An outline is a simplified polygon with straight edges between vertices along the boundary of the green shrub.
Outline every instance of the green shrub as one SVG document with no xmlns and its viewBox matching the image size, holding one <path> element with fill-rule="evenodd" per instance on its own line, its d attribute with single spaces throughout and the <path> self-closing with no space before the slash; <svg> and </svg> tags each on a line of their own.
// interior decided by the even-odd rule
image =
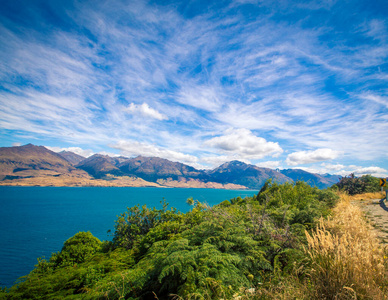
<svg viewBox="0 0 388 300">
<path fill-rule="evenodd" d="M 369 193 L 378 192 L 380 189 L 379 182 L 379 178 L 374 177 L 370 175 L 364 175 L 360 177 L 357 177 L 353 174 L 351 174 L 347 177 L 343 177 L 336 185 L 338 186 L 339 190 L 347 192 L 350 195 L 360 194 L 365 193 Z"/>
</svg>

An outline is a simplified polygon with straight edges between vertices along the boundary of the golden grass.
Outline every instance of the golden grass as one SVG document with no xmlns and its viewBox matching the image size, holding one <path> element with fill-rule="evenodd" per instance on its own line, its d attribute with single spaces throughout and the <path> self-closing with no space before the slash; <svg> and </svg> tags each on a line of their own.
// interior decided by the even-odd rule
<svg viewBox="0 0 388 300">
<path fill-rule="evenodd" d="M 351 196 L 345 194 L 341 194 L 341 197 L 345 199 L 345 197 L 348 201 L 367 200 L 376 199 L 380 199 L 385 198 L 386 195 L 384 190 L 384 192 L 380 192 L 370 193 L 359 194 Z"/>
<path fill-rule="evenodd" d="M 332 216 L 327 219 L 321 219 L 316 229 L 310 233 L 306 232 L 308 244 L 305 248 L 306 261 L 298 264 L 294 270 L 294 275 L 287 276 L 277 285 L 271 285 L 264 288 L 258 288 L 254 297 L 248 297 L 244 299 L 281 299 L 286 300 L 297 299 L 301 300 L 318 299 L 334 299 L 338 300 L 347 299 L 374 299 L 379 300 L 388 299 L 388 256 L 387 251 L 380 243 L 360 208 L 351 202 L 358 200 L 377 199 L 382 198 L 380 193 L 351 196 L 344 194 L 340 194 L 340 201 L 333 210 Z"/>
<path fill-rule="evenodd" d="M 370 226 L 365 220 L 363 212 L 356 206 L 352 205 L 350 201 L 355 199 L 346 195 L 341 195 L 341 200 L 333 211 L 333 216 L 327 220 L 322 220 L 316 230 L 310 234 L 306 232 L 308 243 L 306 251 L 311 261 L 310 279 L 316 293 L 314 298 L 321 299 L 387 299 L 388 275 L 386 250 L 382 247 Z M 367 195 L 364 195 L 358 199 L 366 199 Z M 374 199 L 375 195 L 369 195 L 370 197 Z"/>
</svg>

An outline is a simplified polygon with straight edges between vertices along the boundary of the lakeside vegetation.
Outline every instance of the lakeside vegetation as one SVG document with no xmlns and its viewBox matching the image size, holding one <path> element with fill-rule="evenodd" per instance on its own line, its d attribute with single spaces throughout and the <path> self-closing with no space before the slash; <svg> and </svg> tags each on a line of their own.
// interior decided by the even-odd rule
<svg viewBox="0 0 388 300">
<path fill-rule="evenodd" d="M 49 260 L 41 259 L 32 272 L 11 288 L 0 291 L 0 299 L 386 299 L 388 288 L 388 255 L 371 231 L 361 211 L 350 203 L 350 195 L 338 191 L 339 184 L 323 191 L 312 187 L 303 182 L 278 184 L 268 180 L 257 196 L 242 199 L 238 197 L 210 207 L 193 199 L 186 200 L 192 207 L 190 212 L 183 214 L 163 203 L 162 209 L 135 206 L 130 208 L 117 219 L 112 242 L 101 242 L 89 232 L 80 232 L 65 242 L 61 251 L 52 255 Z"/>
</svg>

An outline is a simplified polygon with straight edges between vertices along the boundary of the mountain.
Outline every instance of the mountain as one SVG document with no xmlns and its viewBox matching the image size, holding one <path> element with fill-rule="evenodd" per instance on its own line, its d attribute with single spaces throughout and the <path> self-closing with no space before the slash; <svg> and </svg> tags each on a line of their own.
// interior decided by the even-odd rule
<svg viewBox="0 0 388 300">
<path fill-rule="evenodd" d="M 14 176 L 20 176 L 24 177 L 25 171 L 37 171 L 42 170 L 51 171 L 59 173 L 66 173 L 75 169 L 68 161 L 58 154 L 42 146 L 36 146 L 28 143 L 27 145 L 15 147 L 4 147 L 0 148 L 0 175 L 7 176 L 5 175 Z"/>
<path fill-rule="evenodd" d="M 77 154 L 70 151 L 62 151 L 58 153 L 58 154 L 69 162 L 73 165 L 76 165 L 85 159 L 86 158 L 82 156 Z"/>
<path fill-rule="evenodd" d="M 101 178 L 109 174 L 117 176 L 121 176 L 124 175 L 116 165 L 120 163 L 121 159 L 116 159 L 106 155 L 96 154 L 92 156 L 81 161 L 76 167 L 83 170 L 87 172 L 95 178 Z"/>
<path fill-rule="evenodd" d="M 325 188 L 331 186 L 339 181 L 340 176 L 325 174 L 327 175 L 322 175 L 311 173 L 308 172 L 300 169 L 288 169 L 284 170 L 279 171 L 284 175 L 292 179 L 294 182 L 299 181 L 304 181 L 308 183 L 309 185 L 318 187 L 319 188 Z"/>
<path fill-rule="evenodd" d="M 281 183 L 302 180 L 313 186 L 324 188 L 332 185 L 339 181 L 339 176 L 324 174 L 326 175 L 313 174 L 302 170 L 294 169 L 283 170 L 279 172 L 268 168 L 263 168 L 237 161 L 232 161 L 224 164 L 213 170 L 199 170 L 184 164 L 156 157 L 147 157 L 139 156 L 134 158 L 114 157 L 98 154 L 85 158 L 74 153 L 64 151 L 56 153 L 44 147 L 30 144 L 24 146 L 0 148 L 0 185 L 39 185 L 44 186 L 48 185 L 63 186 L 144 186 L 167 187 L 221 188 L 236 189 L 260 189 L 267 179 L 271 178 L 276 182 Z"/>
<path fill-rule="evenodd" d="M 340 181 L 343 176 L 339 175 L 323 174 L 319 174 L 334 184 Z"/>
<path fill-rule="evenodd" d="M 52 151 L 42 146 L 27 145 L 16 147 L 0 147 L 0 185 L 33 186 L 125 186 L 144 187 L 149 186 L 160 187 L 159 184 L 148 182 L 139 178 L 130 178 L 125 176 L 116 178 L 114 177 L 110 180 L 105 180 L 97 179 L 91 176 L 85 171 L 74 166 L 59 154 Z M 124 158 L 113 158 L 112 161 L 116 163 L 122 162 Z"/>
<path fill-rule="evenodd" d="M 251 189 L 260 189 L 267 179 L 272 178 L 275 182 L 283 183 L 287 181 L 291 181 L 291 179 L 280 173 L 274 170 L 267 168 L 262 168 L 252 165 L 246 164 L 242 162 L 238 161 L 231 161 L 224 164 L 213 170 L 208 172 L 208 174 L 212 181 L 223 183 L 230 183 L 239 184 L 247 187 Z"/>
<path fill-rule="evenodd" d="M 126 160 L 119 165 L 119 169 L 125 174 L 139 177 L 143 179 L 148 181 L 155 182 L 159 179 L 164 179 L 179 180 L 185 178 L 198 179 L 207 181 L 208 177 L 204 171 L 198 170 L 190 166 L 177 162 L 173 162 L 166 159 L 155 157 L 148 157 L 138 156 L 138 157 Z"/>
</svg>

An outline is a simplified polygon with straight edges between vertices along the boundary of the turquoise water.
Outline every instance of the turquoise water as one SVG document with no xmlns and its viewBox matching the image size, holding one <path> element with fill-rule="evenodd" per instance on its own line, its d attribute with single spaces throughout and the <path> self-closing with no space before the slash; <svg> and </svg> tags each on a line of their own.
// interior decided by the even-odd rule
<svg viewBox="0 0 388 300">
<path fill-rule="evenodd" d="M 200 189 L 148 188 L 82 187 L 0 187 L 0 286 L 12 286 L 18 278 L 29 273 L 37 262 L 38 257 L 43 257 L 49 258 L 53 252 L 60 251 L 64 241 L 80 231 L 89 231 L 101 240 L 109 240 L 113 237 L 106 232 L 110 230 L 114 231 L 114 222 L 119 214 L 125 212 L 126 208 L 138 204 L 161 208 L 160 202 L 165 198 L 168 203 L 182 212 L 186 212 L 191 208 L 186 203 L 187 198 L 191 197 L 207 204 L 214 205 L 237 196 L 245 197 L 255 195 L 258 191 Z"/>
</svg>

